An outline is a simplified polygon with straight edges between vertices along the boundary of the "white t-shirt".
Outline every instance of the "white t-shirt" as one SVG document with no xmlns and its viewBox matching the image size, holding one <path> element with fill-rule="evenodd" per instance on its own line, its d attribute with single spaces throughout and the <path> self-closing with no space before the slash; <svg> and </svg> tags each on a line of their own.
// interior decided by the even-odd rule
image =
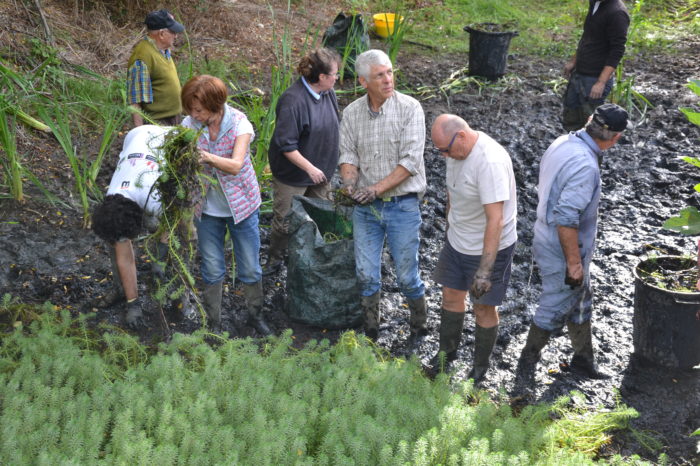
<svg viewBox="0 0 700 466">
<path fill-rule="evenodd" d="M 515 180 L 511 160 L 506 150 L 488 135 L 479 131 L 478 140 L 467 158 L 463 160 L 446 159 L 447 168 L 446 181 L 450 199 L 450 210 L 448 215 L 449 227 L 447 236 L 450 243 L 460 253 L 470 255 L 481 255 L 483 251 L 483 242 L 486 225 L 486 216 L 482 205 L 504 201 L 503 226 L 498 250 L 508 247 L 517 240 L 516 223 L 517 208 Z"/>
<path fill-rule="evenodd" d="M 156 189 L 151 189 L 160 175 L 160 166 L 163 162 L 160 149 L 164 141 L 164 135 L 173 128 L 153 125 L 142 125 L 131 130 L 126 136 L 117 166 L 110 182 L 107 194 L 120 194 L 136 203 L 143 209 L 145 214 L 151 216 L 159 216 L 161 207 L 159 194 Z"/>
</svg>

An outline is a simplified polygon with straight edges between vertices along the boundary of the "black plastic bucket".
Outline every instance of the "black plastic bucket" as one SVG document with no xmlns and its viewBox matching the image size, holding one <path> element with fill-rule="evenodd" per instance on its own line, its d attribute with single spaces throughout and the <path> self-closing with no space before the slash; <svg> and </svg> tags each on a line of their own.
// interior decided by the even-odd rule
<svg viewBox="0 0 700 466">
<path fill-rule="evenodd" d="M 518 35 L 517 31 L 503 31 L 505 25 L 500 25 L 493 23 L 482 23 L 480 24 L 464 26 L 464 30 L 470 34 L 469 47 L 469 75 L 476 76 L 481 76 L 493 80 L 497 79 L 505 74 L 509 43 L 513 37 Z"/>
<path fill-rule="evenodd" d="M 653 285 L 643 280 L 645 265 L 650 261 L 665 263 L 671 266 L 689 261 L 679 256 L 662 256 L 640 262 L 634 270 L 635 280 L 633 331 L 633 342 L 636 356 L 647 362 L 666 367 L 688 369 L 700 364 L 700 292 L 674 292 Z"/>
</svg>

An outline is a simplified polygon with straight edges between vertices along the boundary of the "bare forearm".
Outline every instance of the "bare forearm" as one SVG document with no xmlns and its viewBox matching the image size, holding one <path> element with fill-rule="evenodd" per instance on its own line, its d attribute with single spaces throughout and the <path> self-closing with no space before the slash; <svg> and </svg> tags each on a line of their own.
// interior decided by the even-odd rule
<svg viewBox="0 0 700 466">
<path fill-rule="evenodd" d="M 251 137 L 250 133 L 237 136 L 231 156 L 231 158 L 219 156 L 200 149 L 200 162 L 205 163 L 226 173 L 233 175 L 238 175 L 243 166 Z"/>
<path fill-rule="evenodd" d="M 316 167 L 310 162 L 297 150 L 289 152 L 284 152 L 284 154 L 290 162 L 299 168 L 304 171 L 308 171 L 311 169 Z"/>
<path fill-rule="evenodd" d="M 578 229 L 576 228 L 561 226 L 557 226 L 558 236 L 567 265 L 570 266 L 576 265 L 581 263 L 581 255 L 578 243 Z"/>
<path fill-rule="evenodd" d="M 134 127 L 140 126 L 144 124 L 143 118 L 141 114 L 138 112 L 142 112 L 142 108 L 140 104 L 133 104 L 129 106 L 133 109 L 132 114 L 132 119 Z"/>
<path fill-rule="evenodd" d="M 479 268 L 480 273 L 489 275 L 493 269 L 498 251 L 503 227 L 503 202 L 499 203 L 484 205 L 487 221 L 486 227 L 484 232 L 483 247 Z"/>
<path fill-rule="evenodd" d="M 341 164 L 339 170 L 342 181 L 345 186 L 356 186 L 359 176 L 359 172 L 357 167 L 353 165 L 345 163 L 346 164 Z"/>
<path fill-rule="evenodd" d="M 384 193 L 393 189 L 411 176 L 411 173 L 407 169 L 400 165 L 397 166 L 389 175 L 373 185 L 368 189 L 373 189 L 378 197 Z"/>
<path fill-rule="evenodd" d="M 615 68 L 611 66 L 605 66 L 601 72 L 598 78 L 598 82 L 604 84 L 608 82 L 612 76 L 615 71 Z"/>
</svg>

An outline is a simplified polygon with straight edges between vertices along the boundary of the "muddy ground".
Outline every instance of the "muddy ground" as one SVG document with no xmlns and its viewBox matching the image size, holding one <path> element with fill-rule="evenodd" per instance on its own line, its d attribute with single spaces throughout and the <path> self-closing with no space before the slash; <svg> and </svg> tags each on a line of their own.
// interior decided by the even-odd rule
<svg viewBox="0 0 700 466">
<path fill-rule="evenodd" d="M 699 464 L 695 440 L 687 436 L 700 425 L 700 372 L 641 366 L 633 356 L 632 326 L 634 283 L 632 269 L 647 253 L 692 253 L 694 240 L 660 229 L 663 220 L 688 203 L 698 206 L 700 199 L 691 187 L 700 181 L 697 171 L 677 160 L 678 155 L 698 155 L 700 129 L 689 124 L 677 108 L 697 101 L 684 85 L 688 78 L 700 79 L 696 42 L 663 55 L 631 57 L 625 68 L 634 73 L 637 85 L 654 105 L 643 118 L 635 115 L 634 126 L 616 147 L 605 153 L 598 247 L 592 271 L 595 290 L 594 339 L 601 367 L 613 376 L 607 381 L 584 380 L 561 369 L 572 353 L 565 330 L 550 342 L 538 367 L 536 401 L 550 401 L 573 390 L 581 390 L 590 406 L 610 407 L 619 402 L 638 409 L 640 417 L 632 422 L 632 426 L 657 438 L 664 447 L 652 453 L 630 434 L 620 434 L 604 450 L 604 454 L 639 454 L 653 461 L 664 451 L 675 464 Z M 484 387 L 494 394 L 513 389 L 513 374 L 539 294 L 540 282 L 530 251 L 537 200 L 535 190 L 540 156 L 561 131 L 559 123 L 560 99 L 551 82 L 559 77 L 560 63 L 510 56 L 507 80 L 482 86 L 472 85 L 451 96 L 422 97 L 428 125 L 441 112 L 451 111 L 465 118 L 474 128 L 485 131 L 506 147 L 512 157 L 518 185 L 519 207 L 518 232 L 520 237 L 515 256 L 511 286 L 501 311 L 501 330 Z M 23 205 L 0 199 L 0 289 L 26 302 L 50 302 L 77 313 L 89 310 L 88 301 L 106 292 L 111 284 L 109 260 L 103 244 L 90 232 L 82 229 L 77 201 L 70 193 L 72 182 L 68 172 L 54 171 L 48 184 L 69 206 L 49 205 L 29 186 L 30 199 Z M 438 348 L 440 289 L 430 278 L 444 239 L 445 215 L 444 159 L 428 149 L 425 154 L 429 188 L 422 206 L 421 268 L 427 287 L 430 335 L 420 354 L 426 362 Z M 406 48 L 399 62 L 401 89 L 436 84 L 467 63 L 466 55 L 426 59 L 424 50 Z M 387 255 L 384 273 L 380 345 L 400 357 L 408 331 L 408 312 L 399 293 Z M 340 332 L 310 327 L 289 321 L 285 313 L 285 271 L 264 280 L 267 313 L 276 332 L 291 327 L 300 345 L 312 338 L 336 339 Z M 198 324 L 180 320 L 166 312 L 170 328 L 166 331 L 156 304 L 148 302 L 148 328 L 138 333 L 144 341 L 160 341 L 171 331 L 191 332 Z M 254 330 L 244 325 L 243 298 L 230 281 L 226 287 L 224 327 L 243 336 L 256 336 Z M 21 147 L 36 166 L 62 158 L 60 152 L 44 153 L 51 145 L 43 137 L 24 133 Z M 472 356 L 474 321 L 470 314 L 465 325 L 455 379 L 465 378 Z M 124 326 L 120 307 L 97 312 L 97 320 Z M 102 171 L 101 182 L 106 186 L 120 146 L 121 137 Z M 145 276 L 148 268 L 142 255 L 138 270 Z M 265 254 L 268 231 L 266 227 L 261 232 Z M 261 224 L 270 225 L 270 215 L 263 215 Z M 143 294 L 147 294 L 146 283 L 140 284 Z"/>
</svg>

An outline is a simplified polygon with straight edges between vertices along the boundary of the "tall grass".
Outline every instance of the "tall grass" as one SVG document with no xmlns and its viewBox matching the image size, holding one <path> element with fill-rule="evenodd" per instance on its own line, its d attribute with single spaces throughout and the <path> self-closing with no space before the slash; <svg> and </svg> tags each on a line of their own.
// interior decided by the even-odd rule
<svg viewBox="0 0 700 466">
<path fill-rule="evenodd" d="M 22 174 L 23 171 L 17 147 L 14 124 L 15 124 L 14 118 L 9 115 L 4 108 L 0 108 L 0 145 L 4 153 L 1 160 L 5 177 L 5 183 L 8 187 L 10 197 L 20 202 L 24 201 Z"/>
<path fill-rule="evenodd" d="M 39 113 L 43 120 L 47 123 L 67 158 L 73 175 L 75 189 L 79 197 L 83 218 L 83 227 L 88 228 L 90 221 L 90 207 L 88 195 L 88 187 L 89 165 L 84 155 L 82 157 L 78 155 L 78 150 L 74 142 L 71 129 L 71 122 L 70 115 L 64 105 L 53 105 L 48 104 L 39 108 Z"/>
<path fill-rule="evenodd" d="M 403 43 L 405 34 L 409 29 L 411 18 L 409 10 L 404 8 L 401 3 L 397 3 L 393 10 L 395 20 L 394 22 L 393 29 L 389 34 L 386 40 L 388 47 L 387 53 L 392 63 L 395 64 L 398 53 Z"/>
</svg>

